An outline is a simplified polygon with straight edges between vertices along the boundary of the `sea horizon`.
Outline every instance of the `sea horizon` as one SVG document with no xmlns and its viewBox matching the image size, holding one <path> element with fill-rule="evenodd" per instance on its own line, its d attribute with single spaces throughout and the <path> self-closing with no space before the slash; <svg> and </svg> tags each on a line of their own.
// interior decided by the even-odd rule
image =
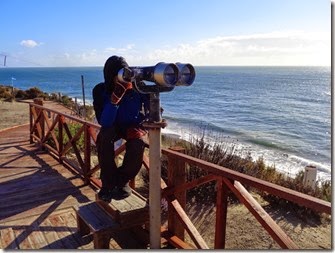
<svg viewBox="0 0 335 253">
<path fill-rule="evenodd" d="M 284 67 L 321 67 L 330 68 L 333 66 L 329 65 L 192 65 L 195 67 L 279 67 L 277 68 Z M 103 65 L 99 65 L 95 66 L 0 66 L 0 69 L 6 69 L 25 68 L 102 68 L 105 66 Z M 133 65 L 136 66 L 153 66 L 156 64 L 151 64 L 153 65 Z"/>
</svg>

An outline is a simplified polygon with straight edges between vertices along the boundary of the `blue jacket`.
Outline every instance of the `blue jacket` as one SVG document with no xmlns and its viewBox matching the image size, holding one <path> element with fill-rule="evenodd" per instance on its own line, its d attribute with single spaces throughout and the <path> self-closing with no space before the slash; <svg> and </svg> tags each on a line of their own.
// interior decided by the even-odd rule
<svg viewBox="0 0 335 253">
<path fill-rule="evenodd" d="M 144 120 L 146 115 L 143 112 L 142 108 L 144 108 L 144 112 L 149 110 L 149 99 L 148 95 L 141 94 L 136 91 L 132 89 L 127 91 L 122 98 L 118 106 L 111 103 L 110 98 L 111 95 L 103 91 L 103 107 L 100 119 L 98 121 L 102 127 L 109 127 L 116 126 L 120 129 L 124 129 L 125 130 L 130 127 L 137 127 Z"/>
</svg>

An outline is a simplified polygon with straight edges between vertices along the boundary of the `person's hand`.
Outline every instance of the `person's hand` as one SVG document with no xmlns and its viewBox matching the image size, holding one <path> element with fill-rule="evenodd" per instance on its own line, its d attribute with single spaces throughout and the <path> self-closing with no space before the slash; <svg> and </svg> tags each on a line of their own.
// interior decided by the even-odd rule
<svg viewBox="0 0 335 253">
<path fill-rule="evenodd" d="M 117 80 L 117 78 L 116 77 L 114 90 L 112 94 L 111 100 L 113 104 L 118 104 L 121 100 L 123 96 L 127 90 L 132 89 L 132 83 L 130 82 L 125 82 Z"/>
</svg>

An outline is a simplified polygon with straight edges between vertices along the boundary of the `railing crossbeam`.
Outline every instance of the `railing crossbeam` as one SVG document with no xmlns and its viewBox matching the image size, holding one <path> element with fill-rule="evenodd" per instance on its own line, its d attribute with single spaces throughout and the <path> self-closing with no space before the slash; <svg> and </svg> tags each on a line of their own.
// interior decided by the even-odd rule
<svg viewBox="0 0 335 253">
<path fill-rule="evenodd" d="M 209 247 L 208 246 L 195 227 L 178 201 L 179 200 L 176 200 L 174 195 L 169 195 L 171 196 L 167 196 L 167 200 L 172 204 L 173 208 L 173 209 L 176 213 L 178 218 L 183 225 L 183 226 L 190 236 L 193 241 L 199 249 L 209 249 Z M 143 164 L 144 163 L 146 168 L 149 168 L 149 158 L 147 157 L 143 160 Z M 167 186 L 167 185 L 161 177 L 161 187 L 163 191 Z"/>
<path fill-rule="evenodd" d="M 53 121 L 51 125 L 50 122 L 50 121 L 47 116 L 45 111 L 43 111 L 45 121 L 48 128 L 48 130 L 45 134 L 41 141 L 42 143 L 46 142 L 47 138 L 51 133 L 54 143 L 55 141 L 56 149 L 59 150 L 59 145 L 58 140 L 53 130 L 58 122 L 58 117 L 57 115 L 56 120 Z"/>
<path fill-rule="evenodd" d="M 269 215 L 261 206 L 250 194 L 243 186 L 240 182 L 236 181 L 235 180 L 234 185 L 229 179 L 223 178 L 224 182 L 229 188 L 254 216 L 258 221 L 266 230 L 270 235 L 282 248 L 289 249 L 298 249 L 297 245 L 289 238 L 286 234 Z"/>
</svg>

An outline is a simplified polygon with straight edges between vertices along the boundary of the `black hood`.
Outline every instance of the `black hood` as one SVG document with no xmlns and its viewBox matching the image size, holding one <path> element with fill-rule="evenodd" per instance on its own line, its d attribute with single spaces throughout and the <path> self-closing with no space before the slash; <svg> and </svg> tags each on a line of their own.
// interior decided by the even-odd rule
<svg viewBox="0 0 335 253">
<path fill-rule="evenodd" d="M 116 56 L 114 55 L 107 59 L 107 60 L 104 66 L 103 72 L 104 74 L 105 84 L 108 91 L 113 91 L 114 87 L 113 79 L 117 74 L 119 70 L 125 67 L 128 67 L 128 65 L 126 61 L 123 57 Z"/>
</svg>

